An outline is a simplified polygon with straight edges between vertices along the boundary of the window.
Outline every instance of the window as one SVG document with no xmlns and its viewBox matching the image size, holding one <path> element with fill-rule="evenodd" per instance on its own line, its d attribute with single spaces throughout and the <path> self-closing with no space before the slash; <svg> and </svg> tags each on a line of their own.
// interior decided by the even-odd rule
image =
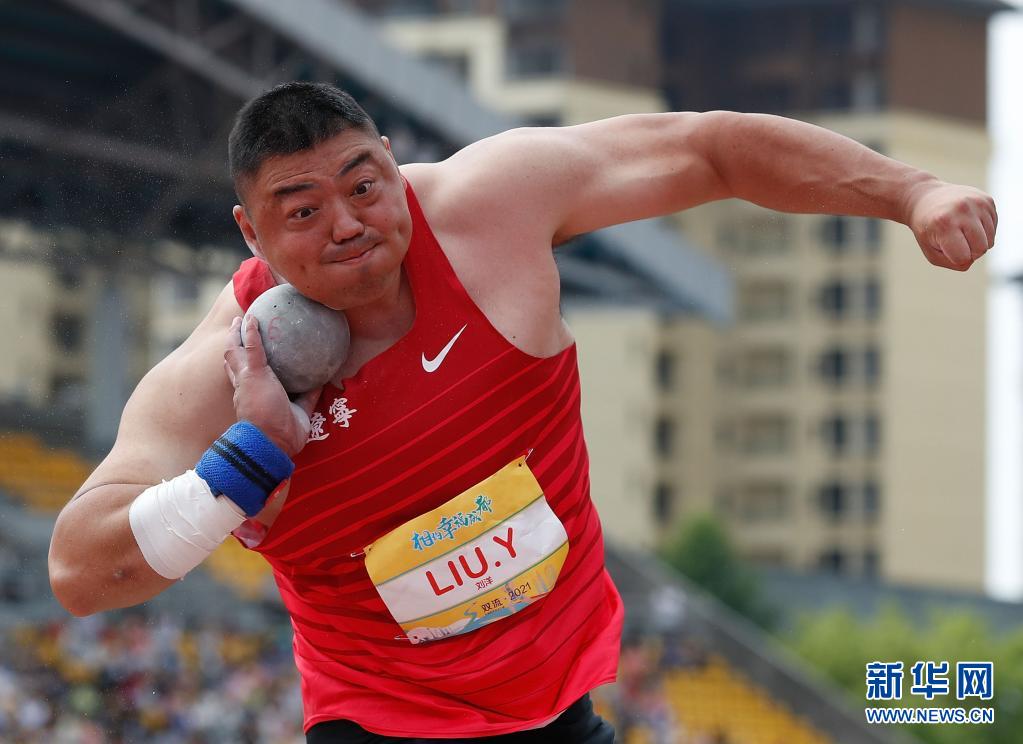
<svg viewBox="0 0 1023 744">
<path fill-rule="evenodd" d="M 789 490 L 786 484 L 777 482 L 750 483 L 743 489 L 740 515 L 744 520 L 753 522 L 777 520 L 782 518 L 786 515 L 788 504 L 788 494 Z"/>
<path fill-rule="evenodd" d="M 820 486 L 818 493 L 818 506 L 822 514 L 833 521 L 839 521 L 847 514 L 849 507 L 848 489 L 842 482 L 832 481 Z"/>
<path fill-rule="evenodd" d="M 742 450 L 748 454 L 775 454 L 785 452 L 789 446 L 790 423 L 787 417 L 781 415 L 752 416 L 744 422 L 742 437 Z"/>
<path fill-rule="evenodd" d="M 786 384 L 790 378 L 791 356 L 785 348 L 761 348 L 748 351 L 743 358 L 743 374 L 742 381 L 745 386 L 751 388 L 777 387 Z"/>
<path fill-rule="evenodd" d="M 879 417 L 876 413 L 871 413 L 866 415 L 863 422 L 864 428 L 864 446 L 866 454 L 873 455 L 877 453 L 880 447 L 881 431 L 881 422 Z"/>
<path fill-rule="evenodd" d="M 881 372 L 880 369 L 881 362 L 880 355 L 880 350 L 875 346 L 868 346 L 863 353 L 863 369 L 864 381 L 866 385 L 872 387 L 877 385 L 879 381 Z"/>
<path fill-rule="evenodd" d="M 881 220 L 870 218 L 835 216 L 826 216 L 819 224 L 819 238 L 824 248 L 837 256 L 855 248 L 867 254 L 877 254 L 880 248 L 884 228 Z"/>
<path fill-rule="evenodd" d="M 832 348 L 822 353 L 819 359 L 818 367 L 821 377 L 829 384 L 837 386 L 847 382 L 849 376 L 850 354 L 842 348 Z"/>
<path fill-rule="evenodd" d="M 65 314 L 58 314 L 53 317 L 52 326 L 52 334 L 59 347 L 64 351 L 73 352 L 78 351 L 82 345 L 83 335 L 83 323 L 81 317 Z"/>
<path fill-rule="evenodd" d="M 864 285 L 864 311 L 867 318 L 871 320 L 877 319 L 880 315 L 882 298 L 881 297 L 881 289 L 879 281 L 875 278 L 869 278 Z"/>
<path fill-rule="evenodd" d="M 843 318 L 847 314 L 849 307 L 849 289 L 845 282 L 838 280 L 834 280 L 823 285 L 820 290 L 819 297 L 819 305 L 822 311 L 833 319 Z"/>
<path fill-rule="evenodd" d="M 739 314 L 742 319 L 751 321 L 783 319 L 789 315 L 791 302 L 791 289 L 788 284 L 780 282 L 751 282 L 742 287 L 739 296 Z"/>
<path fill-rule="evenodd" d="M 846 451 L 848 444 L 848 423 L 846 418 L 841 415 L 835 415 L 825 418 L 821 425 L 821 435 L 825 445 L 829 449 L 833 455 L 839 455 Z"/>
<path fill-rule="evenodd" d="M 672 455 L 675 447 L 675 439 L 676 433 L 674 421 L 668 417 L 662 416 L 657 419 L 655 426 L 655 447 L 658 454 L 662 456 L 667 457 Z"/>
<path fill-rule="evenodd" d="M 658 354 L 656 360 L 656 371 L 657 383 L 660 390 L 666 392 L 674 389 L 676 385 L 677 361 L 676 355 L 670 351 L 662 349 Z"/>
<path fill-rule="evenodd" d="M 849 237 L 849 223 L 847 218 L 840 216 L 830 216 L 821 221 L 820 233 L 820 237 L 823 244 L 828 248 L 837 253 L 842 252 L 848 247 Z"/>
<path fill-rule="evenodd" d="M 872 522 L 876 521 L 879 514 L 881 506 L 880 501 L 880 486 L 876 481 L 868 480 L 863 484 L 862 497 L 862 508 L 865 521 Z"/>
<path fill-rule="evenodd" d="M 881 220 L 874 218 L 866 218 L 866 242 L 869 253 L 875 253 L 879 250 L 881 243 L 883 225 Z"/>
<path fill-rule="evenodd" d="M 654 516 L 657 521 L 664 525 L 670 522 L 674 513 L 674 490 L 671 485 L 662 482 L 657 484 L 655 489 L 653 505 L 654 509 Z"/>
<path fill-rule="evenodd" d="M 834 548 L 820 553 L 818 560 L 818 564 L 821 569 L 830 573 L 838 574 L 843 572 L 845 567 L 845 555 L 840 549 Z"/>
</svg>

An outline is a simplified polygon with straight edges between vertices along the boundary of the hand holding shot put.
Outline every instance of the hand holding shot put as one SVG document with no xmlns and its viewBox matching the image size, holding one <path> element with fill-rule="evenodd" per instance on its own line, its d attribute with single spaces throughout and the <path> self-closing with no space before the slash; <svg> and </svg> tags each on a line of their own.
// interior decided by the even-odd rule
<svg viewBox="0 0 1023 744">
<path fill-rule="evenodd" d="M 281 382 L 269 365 L 260 335 L 259 322 L 254 315 L 247 316 L 234 318 L 227 336 L 224 367 L 234 389 L 233 402 L 238 419 L 250 421 L 289 456 L 297 454 L 306 443 L 310 429 L 310 417 L 320 392 L 320 386 L 299 394 L 292 402 Z"/>
</svg>

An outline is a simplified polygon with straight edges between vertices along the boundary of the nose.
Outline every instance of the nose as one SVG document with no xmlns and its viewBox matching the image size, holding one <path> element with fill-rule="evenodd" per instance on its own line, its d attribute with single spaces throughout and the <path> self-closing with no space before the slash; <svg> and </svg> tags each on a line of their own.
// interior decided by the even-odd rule
<svg viewBox="0 0 1023 744">
<path fill-rule="evenodd" d="M 343 206 L 339 205 L 333 211 L 331 227 L 332 235 L 332 240 L 335 244 L 339 244 L 347 240 L 361 235 L 365 228 L 358 215 Z"/>
</svg>

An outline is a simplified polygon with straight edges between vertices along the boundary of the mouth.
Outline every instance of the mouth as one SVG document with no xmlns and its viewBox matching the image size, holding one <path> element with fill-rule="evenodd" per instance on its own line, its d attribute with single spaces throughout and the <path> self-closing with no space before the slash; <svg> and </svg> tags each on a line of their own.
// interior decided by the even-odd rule
<svg viewBox="0 0 1023 744">
<path fill-rule="evenodd" d="M 368 257 L 379 245 L 379 243 L 376 243 L 360 249 L 354 254 L 343 258 L 338 258 L 331 261 L 331 262 L 345 265 L 352 265 L 360 263 Z"/>
</svg>

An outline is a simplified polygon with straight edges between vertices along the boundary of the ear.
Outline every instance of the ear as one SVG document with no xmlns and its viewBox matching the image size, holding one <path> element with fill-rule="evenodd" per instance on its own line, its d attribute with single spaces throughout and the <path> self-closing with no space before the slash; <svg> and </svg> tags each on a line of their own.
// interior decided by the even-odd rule
<svg viewBox="0 0 1023 744">
<path fill-rule="evenodd" d="M 241 232 L 246 243 L 253 255 L 264 260 L 266 259 L 261 249 L 253 226 L 249 218 L 245 209 L 242 205 L 235 205 L 232 210 L 232 214 Z"/>
<path fill-rule="evenodd" d="M 391 148 L 390 139 L 386 136 L 381 136 L 380 138 L 383 145 L 388 154 L 393 162 L 397 165 L 397 162 L 394 154 Z"/>
</svg>

